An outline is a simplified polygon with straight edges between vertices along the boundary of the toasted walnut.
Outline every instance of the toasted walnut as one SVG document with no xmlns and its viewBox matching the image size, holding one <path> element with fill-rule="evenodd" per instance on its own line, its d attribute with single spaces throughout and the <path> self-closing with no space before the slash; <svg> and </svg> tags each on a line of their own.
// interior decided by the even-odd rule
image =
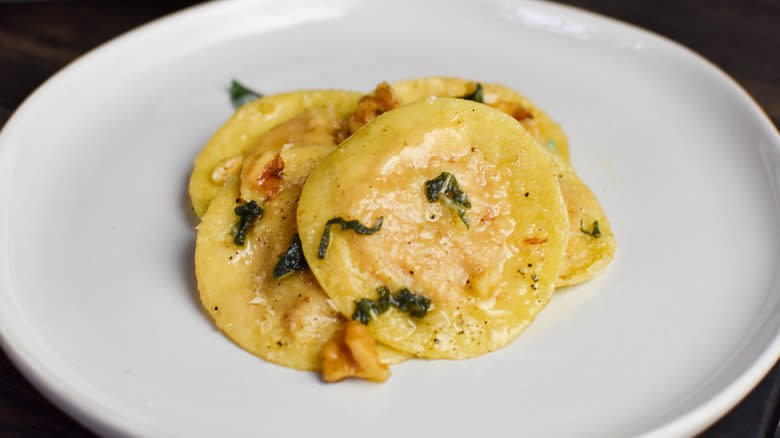
<svg viewBox="0 0 780 438">
<path fill-rule="evenodd" d="M 253 156 L 249 160 L 244 166 L 242 172 L 242 181 L 249 182 L 253 189 L 260 189 L 267 199 L 275 197 L 281 189 L 282 181 L 281 172 L 285 166 L 279 154 L 272 151 L 267 151 L 267 153 L 263 153 Z"/>
<path fill-rule="evenodd" d="M 248 153 L 245 159 L 241 175 L 241 187 L 240 192 L 242 198 L 263 201 L 273 198 L 286 186 L 297 184 L 300 178 L 295 177 L 291 182 L 285 172 L 285 163 L 282 157 L 284 152 L 293 149 L 308 146 L 337 146 L 334 137 L 337 131 L 341 129 L 341 124 L 332 107 L 310 109 L 268 131 Z"/>
<path fill-rule="evenodd" d="M 243 161 L 243 156 L 238 155 L 227 158 L 219 163 L 212 172 L 211 178 L 214 183 L 219 184 L 224 184 L 228 177 L 239 174 Z"/>
<path fill-rule="evenodd" d="M 385 381 L 391 374 L 388 366 L 379 362 L 374 339 L 370 336 L 366 327 L 357 321 L 348 321 L 344 328 L 335 334 L 325 345 L 321 351 L 322 369 L 322 377 L 327 382 L 337 382 L 349 377 L 356 377 L 377 382 Z"/>
<path fill-rule="evenodd" d="M 269 198 L 276 196 L 280 190 L 282 181 L 281 172 L 284 168 L 284 164 L 280 156 L 281 155 L 276 155 L 270 164 L 266 167 L 261 175 L 257 179 L 258 185 L 268 194 Z"/>
<path fill-rule="evenodd" d="M 366 95 L 361 98 L 355 111 L 347 122 L 343 134 L 344 139 L 383 113 L 400 106 L 400 102 L 393 89 L 389 86 L 387 82 L 381 82 L 371 94 Z"/>
</svg>

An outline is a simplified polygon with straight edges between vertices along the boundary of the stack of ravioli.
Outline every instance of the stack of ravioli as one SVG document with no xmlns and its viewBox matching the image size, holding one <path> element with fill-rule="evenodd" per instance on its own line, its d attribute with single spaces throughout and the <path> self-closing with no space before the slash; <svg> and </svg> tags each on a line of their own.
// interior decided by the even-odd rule
<svg viewBox="0 0 780 438">
<path fill-rule="evenodd" d="M 380 382 L 390 376 L 387 366 L 410 358 L 466 359 L 509 345 L 549 302 L 556 287 L 575 285 L 592 277 L 609 263 L 615 252 L 615 238 L 599 203 L 571 166 L 567 139 L 560 126 L 522 95 L 504 86 L 459 79 L 436 77 L 380 84 L 371 94 L 340 90 L 302 91 L 263 97 L 243 105 L 216 133 L 196 159 L 189 186 L 193 209 L 202 221 L 198 227 L 195 263 L 200 299 L 220 330 L 243 348 L 273 363 L 302 370 L 322 371 L 326 382 L 355 376 Z"/>
</svg>

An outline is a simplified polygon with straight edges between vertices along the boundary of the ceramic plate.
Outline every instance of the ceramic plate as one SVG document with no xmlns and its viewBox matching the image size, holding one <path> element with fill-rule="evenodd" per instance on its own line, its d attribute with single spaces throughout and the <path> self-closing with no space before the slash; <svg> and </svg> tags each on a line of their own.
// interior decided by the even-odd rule
<svg viewBox="0 0 780 438">
<path fill-rule="evenodd" d="M 680 436 L 700 431 L 735 404 L 772 366 L 780 354 L 778 176 L 780 172 L 779 134 L 753 101 L 728 77 L 694 53 L 658 36 L 612 20 L 554 4 L 518 1 L 267 1 L 226 1 L 197 7 L 159 20 L 114 40 L 70 65 L 37 90 L 11 118 L 0 137 L 0 331 L 4 348 L 31 381 L 62 408 L 99 433 L 147 436 L 342 436 L 345 431 L 376 436 L 448 432 L 453 438 L 497 434 L 541 437 Z M 185 190 L 193 159 L 211 135 L 232 113 L 226 89 L 233 77 L 267 93 L 329 87 L 370 90 L 377 82 L 443 74 L 503 83 L 520 90 L 561 123 L 569 135 L 575 168 L 597 195 L 612 222 L 620 250 L 611 266 L 591 282 L 559 292 L 528 330 L 504 350 L 466 361 L 412 361 L 393 367 L 393 378 L 381 385 L 357 381 L 326 386 L 317 375 L 278 367 L 244 352 L 219 332 L 200 308 L 193 276 L 194 224 Z"/>
</svg>

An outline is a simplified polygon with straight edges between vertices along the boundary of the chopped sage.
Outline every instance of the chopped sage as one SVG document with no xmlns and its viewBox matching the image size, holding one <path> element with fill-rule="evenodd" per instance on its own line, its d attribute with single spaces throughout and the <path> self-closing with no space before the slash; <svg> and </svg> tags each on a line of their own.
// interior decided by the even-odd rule
<svg viewBox="0 0 780 438">
<path fill-rule="evenodd" d="M 255 91 L 247 87 L 235 80 L 232 80 L 230 91 L 230 95 L 233 106 L 237 109 L 241 106 L 247 103 L 263 97 L 263 94 Z"/>
<path fill-rule="evenodd" d="M 383 222 L 383 216 L 380 216 L 373 227 L 369 228 L 359 223 L 359 220 L 353 220 L 347 221 L 340 217 L 329 219 L 325 225 L 318 251 L 318 258 L 322 259 L 325 257 L 330 240 L 330 227 L 335 224 L 340 224 L 343 230 L 351 229 L 360 235 L 370 235 L 380 230 Z"/>
<path fill-rule="evenodd" d="M 402 288 L 391 297 L 389 288 L 386 286 L 381 286 L 376 289 L 379 297 L 375 300 L 364 298 L 355 301 L 355 309 L 352 316 L 352 320 L 358 321 L 365 325 L 369 323 L 372 318 L 387 311 L 391 305 L 402 311 L 410 314 L 411 316 L 421 318 L 426 315 L 431 303 L 430 299 L 422 295 L 412 293 L 406 288 Z"/>
<path fill-rule="evenodd" d="M 234 209 L 235 214 L 239 216 L 239 221 L 234 227 L 232 233 L 235 245 L 244 246 L 246 235 L 249 229 L 258 218 L 262 217 L 264 211 L 254 200 L 239 206 Z"/>
<path fill-rule="evenodd" d="M 380 297 L 376 300 L 364 298 L 355 301 L 356 306 L 353 314 L 352 319 L 360 322 L 366 326 L 372 318 L 388 310 L 391 300 L 389 287 L 383 286 L 376 289 Z"/>
<path fill-rule="evenodd" d="M 439 176 L 431 180 L 425 181 L 425 191 L 428 202 L 435 202 L 440 200 L 442 194 L 446 195 L 443 199 L 445 205 L 457 211 L 460 218 L 468 229 L 470 226 L 470 221 L 465 215 L 465 210 L 471 208 L 471 204 L 466 194 L 460 189 L 456 179 L 453 175 L 447 172 L 442 172 Z"/>
<path fill-rule="evenodd" d="M 297 233 L 293 239 L 292 243 L 283 255 L 279 259 L 273 270 L 273 278 L 278 279 L 283 278 L 296 271 L 303 271 L 309 268 L 308 264 L 303 254 L 302 245 L 299 235 Z"/>
<path fill-rule="evenodd" d="M 355 309 L 352 316 L 352 320 L 356 320 L 365 325 L 369 323 L 375 313 L 375 305 L 374 301 L 366 298 L 355 301 Z"/>
<path fill-rule="evenodd" d="M 475 90 L 471 93 L 459 97 L 461 98 L 474 101 L 480 103 L 484 103 L 484 92 L 483 87 L 481 83 L 477 83 Z"/>
<path fill-rule="evenodd" d="M 424 317 L 426 315 L 431 303 L 430 299 L 422 295 L 412 293 L 407 288 L 403 288 L 396 293 L 393 297 L 391 303 L 400 310 L 408 313 L 412 316 L 420 318 Z"/>
<path fill-rule="evenodd" d="M 583 221 L 581 218 L 580 223 L 580 231 L 586 234 L 590 235 L 595 238 L 601 237 L 601 233 L 599 227 L 598 221 L 594 221 L 592 225 L 592 229 L 587 231 L 584 227 Z"/>
<path fill-rule="evenodd" d="M 380 286 L 377 290 L 379 297 L 375 302 L 375 307 L 377 314 L 381 314 L 388 310 L 392 302 L 390 293 L 390 289 L 386 286 Z"/>
</svg>

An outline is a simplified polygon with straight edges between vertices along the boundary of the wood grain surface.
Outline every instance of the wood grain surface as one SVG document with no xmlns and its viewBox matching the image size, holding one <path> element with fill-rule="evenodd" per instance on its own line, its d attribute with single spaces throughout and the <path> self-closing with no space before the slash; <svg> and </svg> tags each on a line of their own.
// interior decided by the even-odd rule
<svg viewBox="0 0 780 438">
<path fill-rule="evenodd" d="M 777 125 L 780 121 L 780 0 L 681 0 L 664 2 L 645 0 L 573 0 L 559 2 L 601 13 L 645 28 L 686 45 L 710 60 L 740 83 Z M 27 96 L 48 78 L 77 57 L 111 38 L 148 21 L 198 2 L 176 0 L 117 2 L 95 1 L 64 1 L 5 3 L 0 0 L 0 128 Z M 93 435 L 45 399 L 16 369 L 4 354 L 0 351 L 0 437 L 85 437 Z M 731 412 L 701 435 L 706 438 L 745 437 L 773 437 L 777 431 L 780 384 L 780 368 L 777 364 L 763 381 Z"/>
</svg>

